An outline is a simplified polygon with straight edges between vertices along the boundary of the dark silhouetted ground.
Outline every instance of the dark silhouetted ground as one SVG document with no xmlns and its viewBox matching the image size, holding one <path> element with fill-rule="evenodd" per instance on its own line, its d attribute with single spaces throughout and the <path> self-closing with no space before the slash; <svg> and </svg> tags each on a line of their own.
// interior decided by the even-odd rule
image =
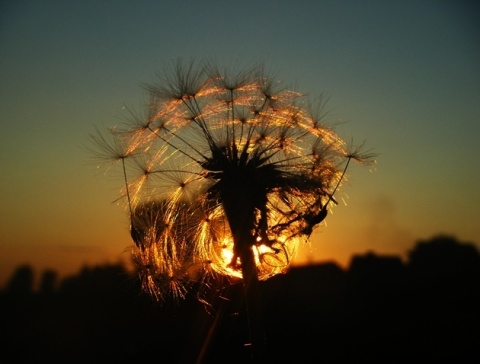
<svg viewBox="0 0 480 364">
<path fill-rule="evenodd" d="M 274 277 L 262 283 L 264 319 L 267 340 L 266 363 L 480 363 L 480 255 L 473 245 L 462 243 L 451 237 L 437 236 L 428 241 L 418 242 L 405 264 L 398 257 L 383 257 L 371 253 L 353 258 L 347 271 L 332 263 L 293 268 L 287 274 Z M 243 298 L 242 285 L 236 284 L 227 289 L 213 302 L 215 310 L 209 313 L 195 297 L 189 297 L 183 302 L 160 305 L 141 292 L 138 282 L 119 264 L 84 269 L 76 276 L 64 280 L 56 287 L 57 275 L 52 271 L 43 272 L 39 293 L 33 291 L 33 270 L 27 266 L 19 267 L 0 296 L 0 363 L 197 363 L 251 363 Z"/>
</svg>

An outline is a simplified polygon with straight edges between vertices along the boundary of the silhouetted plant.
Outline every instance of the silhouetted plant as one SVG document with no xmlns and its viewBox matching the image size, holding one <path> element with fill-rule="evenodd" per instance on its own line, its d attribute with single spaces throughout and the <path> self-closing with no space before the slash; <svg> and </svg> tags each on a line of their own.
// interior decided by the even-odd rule
<svg viewBox="0 0 480 364">
<path fill-rule="evenodd" d="M 285 270 L 295 255 L 300 242 L 309 238 L 314 228 L 325 219 L 337 188 L 343 180 L 347 166 L 352 159 L 362 163 L 371 163 L 373 154 L 361 153 L 360 148 L 350 147 L 325 123 L 324 100 L 309 104 L 300 93 L 288 89 L 265 73 L 262 67 L 254 67 L 245 71 L 230 71 L 210 64 L 186 63 L 179 61 L 157 83 L 144 86 L 150 98 L 145 115 L 140 116 L 133 113 L 131 123 L 110 129 L 107 135 L 100 133 L 92 137 L 99 147 L 96 154 L 109 160 L 120 162 L 125 184 L 120 195 L 125 198 L 131 222 L 131 233 L 134 244 L 132 254 L 138 265 L 144 288 L 160 300 L 168 294 L 183 298 L 192 281 L 208 283 L 216 275 L 243 278 L 248 299 L 257 299 L 257 283 Z"/>
</svg>

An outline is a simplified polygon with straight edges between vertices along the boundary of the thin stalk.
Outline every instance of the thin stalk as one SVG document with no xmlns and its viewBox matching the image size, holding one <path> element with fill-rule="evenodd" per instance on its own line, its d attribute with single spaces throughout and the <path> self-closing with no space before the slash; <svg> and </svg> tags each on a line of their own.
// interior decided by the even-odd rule
<svg viewBox="0 0 480 364">
<path fill-rule="evenodd" d="M 133 213 L 132 208 L 131 199 L 129 191 L 128 184 L 126 169 L 125 162 L 125 158 L 122 158 L 122 163 L 124 179 L 126 191 L 127 198 L 129 209 L 130 214 L 130 218 L 133 219 Z"/>
<path fill-rule="evenodd" d="M 335 203 L 335 201 L 333 198 L 333 196 L 337 190 L 340 184 L 344 177 L 349 165 L 350 161 L 352 157 L 348 155 L 348 159 L 341 176 L 335 187 L 335 188 L 332 193 L 329 194 L 329 199 L 325 205 L 326 206 L 327 206 L 329 202 L 333 200 Z"/>
<path fill-rule="evenodd" d="M 257 363 L 264 362 L 266 347 L 266 339 L 263 318 L 261 292 L 253 250 L 253 247 L 247 246 L 241 251 L 241 265 L 244 285 L 244 289 L 247 317 L 248 326 L 251 343 L 251 355 L 253 363 Z"/>
</svg>

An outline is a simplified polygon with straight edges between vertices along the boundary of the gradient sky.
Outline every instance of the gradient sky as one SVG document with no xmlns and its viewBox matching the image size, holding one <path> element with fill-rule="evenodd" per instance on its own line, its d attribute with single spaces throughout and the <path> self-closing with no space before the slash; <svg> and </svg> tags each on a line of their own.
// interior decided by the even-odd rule
<svg viewBox="0 0 480 364">
<path fill-rule="evenodd" d="M 221 62 L 263 63 L 286 83 L 310 95 L 328 94 L 331 119 L 343 122 L 336 131 L 349 140 L 364 141 L 379 154 L 374 170 L 354 165 L 349 171 L 349 183 L 340 190 L 340 203 L 300 253 L 296 262 L 335 260 L 345 267 L 353 254 L 371 252 L 404 256 L 418 241 L 443 232 L 480 246 L 480 189 L 480 26 L 478 1 L 234 1 L 62 1 L 17 1 L 0 4 L 0 198 L 0 287 L 19 264 L 30 263 L 38 275 L 48 267 L 64 275 L 76 274 L 82 266 L 130 260 L 126 249 L 130 244 L 127 217 L 115 202 L 122 181 L 99 170 L 84 147 L 96 127 L 116 125 L 126 114 L 124 105 L 140 110 L 145 94 L 140 83 L 151 82 L 173 58 L 216 59 Z"/>
</svg>

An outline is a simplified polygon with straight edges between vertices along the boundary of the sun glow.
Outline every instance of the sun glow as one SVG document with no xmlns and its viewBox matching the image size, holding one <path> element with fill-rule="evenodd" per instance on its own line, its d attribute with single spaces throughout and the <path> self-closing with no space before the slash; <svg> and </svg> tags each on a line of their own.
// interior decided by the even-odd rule
<svg viewBox="0 0 480 364">
<path fill-rule="evenodd" d="M 299 245 L 297 241 L 291 241 L 289 245 L 285 244 L 285 239 L 279 239 L 283 240 L 280 245 L 285 249 L 290 249 L 289 253 L 283 252 L 282 253 L 278 252 L 266 245 L 255 245 L 252 247 L 257 268 L 260 280 L 265 280 L 274 275 L 285 272 L 289 265 L 289 261 L 295 257 Z M 232 261 L 235 255 L 234 252 L 234 244 L 231 238 L 222 239 L 221 246 L 221 253 L 218 260 L 212 262 L 212 268 L 217 272 L 224 275 L 228 275 L 233 277 L 242 278 L 241 261 L 238 257 L 235 261 Z"/>
</svg>

